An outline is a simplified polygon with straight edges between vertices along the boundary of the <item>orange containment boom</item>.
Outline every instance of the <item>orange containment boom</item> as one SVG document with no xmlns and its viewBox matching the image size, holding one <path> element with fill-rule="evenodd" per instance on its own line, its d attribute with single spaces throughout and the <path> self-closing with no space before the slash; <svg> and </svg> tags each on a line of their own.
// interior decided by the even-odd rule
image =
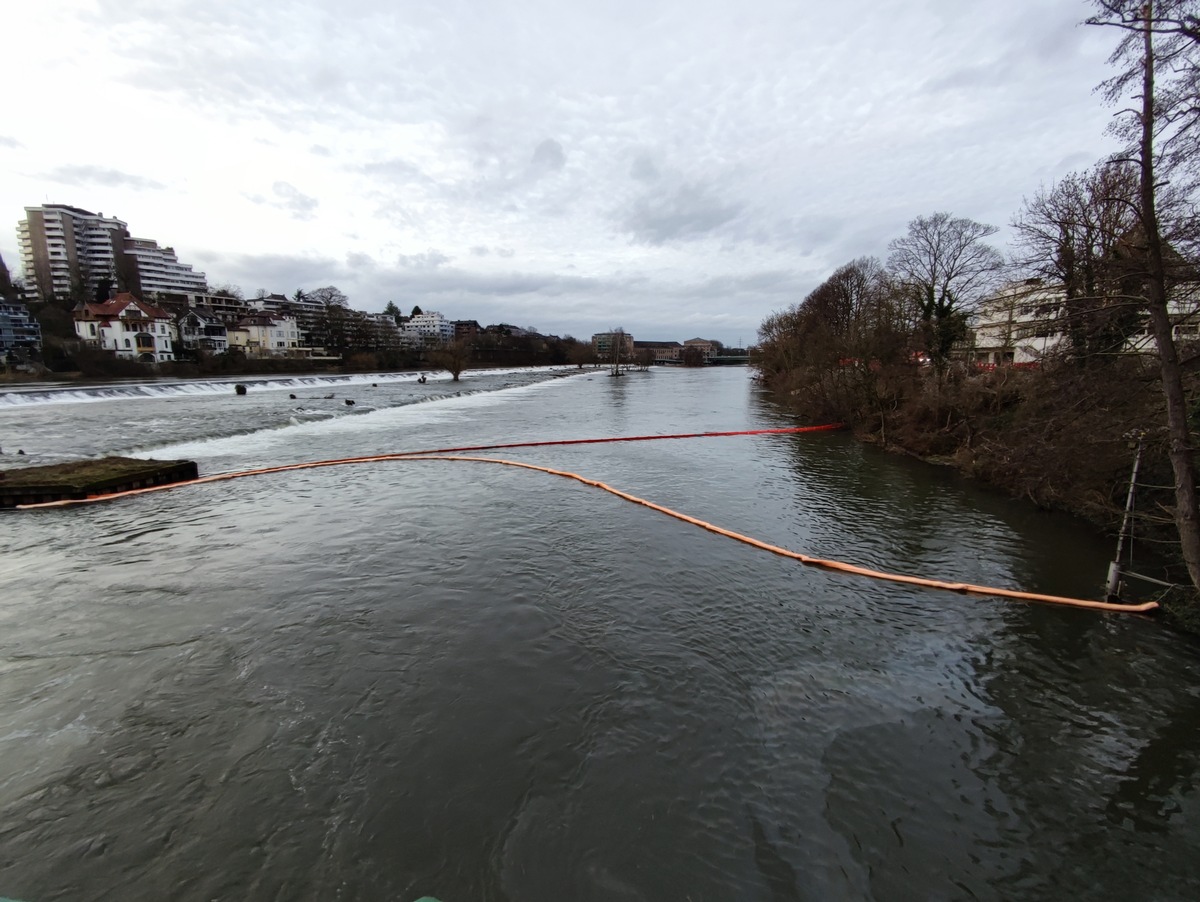
<svg viewBox="0 0 1200 902">
<path fill-rule="evenodd" d="M 681 521 L 762 550 L 811 566 L 869 578 L 951 592 L 1120 613 L 1142 613 L 1155 610 L 1160 606 L 1154 601 L 1131 605 L 1050 595 L 886 572 L 838 561 L 809 556 L 732 531 L 652 502 L 573 472 L 512 460 L 446 453 L 490 449 L 647 440 L 830 431 L 841 427 L 837 425 L 783 429 L 532 442 L 397 453 L 291 464 L 206 476 L 187 481 L 95 496 L 84 500 L 68 500 L 21 506 L 21 509 L 56 507 L 110 500 L 191 485 L 197 485 L 259 475 L 351 464 L 396 461 L 449 461 L 496 464 L 541 472 L 577 481 Z"/>
</svg>

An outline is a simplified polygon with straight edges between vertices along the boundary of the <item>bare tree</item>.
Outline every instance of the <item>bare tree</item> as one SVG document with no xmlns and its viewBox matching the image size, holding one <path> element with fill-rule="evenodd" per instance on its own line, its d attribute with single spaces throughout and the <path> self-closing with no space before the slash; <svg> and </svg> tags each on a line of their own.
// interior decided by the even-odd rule
<svg viewBox="0 0 1200 902">
<path fill-rule="evenodd" d="M 1088 24 L 1113 27 L 1126 32 L 1109 61 L 1120 71 L 1102 86 L 1112 103 L 1133 96 L 1138 105 L 1122 112 L 1115 130 L 1130 142 L 1123 158 L 1136 165 L 1139 175 L 1139 242 L 1136 251 L 1144 265 L 1144 299 L 1157 349 L 1167 414 L 1168 452 L 1175 479 L 1175 522 L 1180 536 L 1182 556 L 1194 586 L 1200 589 L 1200 517 L 1187 402 L 1169 308 L 1169 279 L 1159 205 L 1160 180 L 1176 175 L 1184 178 L 1194 165 L 1200 129 L 1200 102 L 1196 90 L 1200 58 L 1200 22 L 1196 0 L 1095 0 L 1096 14 L 1087 20 Z M 1161 84 L 1155 81 L 1161 67 L 1166 74 Z"/>
<path fill-rule="evenodd" d="M 1098 356 L 1120 351 L 1129 337 L 1141 328 L 1141 303 L 1124 295 L 1127 271 L 1125 245 L 1136 232 L 1138 224 L 1138 171 L 1132 164 L 1107 161 L 1086 172 L 1070 174 L 1049 189 L 1039 191 L 1014 218 L 1012 224 L 1016 234 L 1014 265 L 1039 279 L 1029 292 L 1043 300 L 1041 281 L 1062 291 L 1062 304 L 1041 304 L 1039 315 L 1068 337 L 1063 352 L 1082 364 Z"/>
<path fill-rule="evenodd" d="M 620 366 L 626 355 L 626 334 L 623 327 L 615 327 L 610 332 L 609 361 L 611 365 L 611 375 L 620 376 Z"/>
<path fill-rule="evenodd" d="M 15 301 L 18 295 L 8 269 L 5 264 L 2 256 L 0 256 L 0 300 L 11 301 Z"/>
<path fill-rule="evenodd" d="M 430 352 L 429 357 L 431 363 L 435 366 L 448 370 L 452 376 L 452 381 L 459 381 L 460 375 L 466 368 L 471 358 L 472 346 L 463 340 L 454 340 Z"/>
<path fill-rule="evenodd" d="M 581 369 L 587 365 L 596 363 L 597 359 L 596 351 L 590 342 L 580 341 L 575 344 L 570 348 L 569 355 L 569 360 Z"/>
<path fill-rule="evenodd" d="M 347 307 L 349 302 L 347 296 L 339 289 L 335 286 L 330 285 L 315 289 L 307 294 L 307 299 L 314 300 L 327 306 L 334 306 Z"/>
<path fill-rule="evenodd" d="M 919 313 L 925 335 L 926 349 L 933 363 L 942 371 L 954 344 L 966 335 L 966 315 L 983 295 L 994 286 L 1003 263 L 1001 254 L 983 241 L 997 231 L 996 227 L 939 212 L 927 217 L 918 217 L 909 223 L 907 236 L 891 241 L 888 265 L 898 279 L 906 296 Z"/>
</svg>

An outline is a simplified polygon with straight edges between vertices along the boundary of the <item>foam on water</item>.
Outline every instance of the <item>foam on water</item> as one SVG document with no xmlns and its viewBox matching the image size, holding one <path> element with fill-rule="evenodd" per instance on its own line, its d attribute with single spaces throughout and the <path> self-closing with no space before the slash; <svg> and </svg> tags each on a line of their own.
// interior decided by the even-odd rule
<svg viewBox="0 0 1200 902">
<path fill-rule="evenodd" d="M 469 421 L 471 412 L 517 402 L 532 394 L 561 386 L 565 380 L 551 379 L 541 382 L 495 390 L 466 391 L 403 406 L 386 408 L 355 408 L 349 415 L 313 414 L 323 418 L 302 420 L 294 416 L 286 425 L 236 435 L 184 442 L 137 450 L 129 455 L 136 458 L 175 458 L 198 459 L 226 458 L 236 456 L 260 457 L 282 446 L 295 444 L 298 437 L 316 439 L 333 435 L 365 435 L 373 433 L 393 433 L 400 429 L 439 424 L 454 424 Z M 362 454 L 395 452 L 415 449 L 394 447 L 364 448 Z"/>
<path fill-rule="evenodd" d="M 395 383 L 416 382 L 422 374 L 431 382 L 451 382 L 451 376 L 445 371 L 428 370 L 399 373 L 369 373 L 346 375 L 249 376 L 205 380 L 193 380 L 173 382 L 135 381 L 86 386 L 34 386 L 0 392 L 0 407 L 132 400 L 142 398 L 167 398 L 181 396 L 221 395 L 230 393 L 236 384 L 246 385 L 249 392 L 279 391 L 377 383 Z M 509 369 L 467 370 L 464 375 L 503 375 L 533 372 L 539 368 L 522 367 Z"/>
</svg>

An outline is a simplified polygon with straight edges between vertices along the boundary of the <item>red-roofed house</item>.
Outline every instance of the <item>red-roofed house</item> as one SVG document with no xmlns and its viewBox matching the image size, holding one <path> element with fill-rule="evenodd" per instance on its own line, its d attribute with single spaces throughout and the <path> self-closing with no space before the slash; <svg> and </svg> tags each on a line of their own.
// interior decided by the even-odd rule
<svg viewBox="0 0 1200 902">
<path fill-rule="evenodd" d="M 174 359 L 171 337 L 171 316 L 165 309 L 136 298 L 132 293 L 124 292 L 103 303 L 88 303 L 77 306 L 74 311 L 76 333 L 86 343 L 105 350 L 113 351 L 117 356 L 149 363 L 170 361 Z"/>
</svg>

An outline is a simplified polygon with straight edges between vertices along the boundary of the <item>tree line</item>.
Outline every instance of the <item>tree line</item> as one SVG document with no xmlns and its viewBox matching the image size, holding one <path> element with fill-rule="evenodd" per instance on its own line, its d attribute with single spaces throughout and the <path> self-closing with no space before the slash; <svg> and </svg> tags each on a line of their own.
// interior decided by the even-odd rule
<svg viewBox="0 0 1200 902">
<path fill-rule="evenodd" d="M 1107 411 L 1117 438 L 1122 436 L 1122 402 L 1135 398 L 1127 409 L 1153 411 L 1153 421 L 1139 420 L 1140 431 L 1163 453 L 1172 486 L 1159 518 L 1170 521 L 1189 583 L 1200 589 L 1200 510 L 1197 503 L 1194 429 L 1200 421 L 1200 348 L 1190 335 L 1176 333 L 1182 314 L 1195 314 L 1200 286 L 1200 220 L 1196 210 L 1200 165 L 1200 0 L 1092 0 L 1085 24 L 1114 31 L 1119 38 L 1109 61 L 1114 73 L 1098 90 L 1118 111 L 1110 127 L 1123 149 L 1084 171 L 1073 173 L 1025 199 L 1010 223 L 1015 239 L 1005 255 L 988 243 L 996 228 L 944 212 L 916 217 L 888 247 L 886 259 L 862 257 L 841 266 L 797 304 L 768 316 L 760 328 L 757 363 L 765 380 L 798 399 L 812 415 L 844 418 L 888 443 L 897 427 L 954 434 L 957 449 L 980 450 L 970 411 L 987 409 L 993 430 L 1015 422 L 1054 390 L 1061 390 L 1058 423 L 1074 418 L 1099 428 Z M 972 314 L 1001 295 L 1026 306 L 1059 341 L 1036 373 L 1004 373 L 968 379 Z M 1139 335 L 1153 348 L 1152 360 L 1124 353 Z M 1112 390 L 1093 398 L 1095 411 L 1082 411 L 1081 400 L 1106 379 Z"/>
</svg>

